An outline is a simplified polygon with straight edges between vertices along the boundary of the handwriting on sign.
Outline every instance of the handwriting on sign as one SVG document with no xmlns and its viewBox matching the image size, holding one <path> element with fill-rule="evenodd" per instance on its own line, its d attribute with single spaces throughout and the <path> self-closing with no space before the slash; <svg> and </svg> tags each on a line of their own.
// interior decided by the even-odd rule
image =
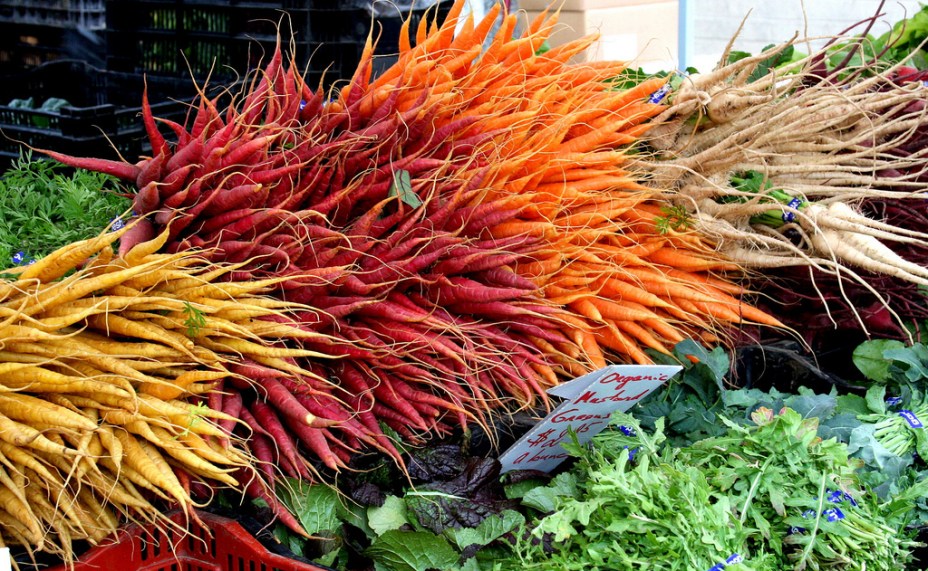
<svg viewBox="0 0 928 571">
<path fill-rule="evenodd" d="M 607 426 L 613 412 L 626 410 L 664 383 L 683 368 L 678 366 L 659 366 L 615 365 L 597 371 L 551 389 L 549 393 L 566 399 L 500 457 L 503 472 L 519 469 L 549 471 L 561 463 L 569 456 L 562 444 L 568 441 L 572 432 L 580 443 L 585 443 Z"/>
</svg>

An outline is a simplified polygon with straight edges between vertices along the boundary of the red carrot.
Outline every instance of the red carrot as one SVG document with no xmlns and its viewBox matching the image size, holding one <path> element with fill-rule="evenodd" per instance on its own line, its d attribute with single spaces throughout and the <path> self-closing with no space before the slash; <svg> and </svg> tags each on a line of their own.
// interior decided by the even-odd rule
<svg viewBox="0 0 928 571">
<path fill-rule="evenodd" d="M 267 436 L 261 433 L 252 433 L 247 440 L 249 449 L 256 458 L 255 467 L 260 470 L 271 485 L 278 476 L 275 467 L 279 463 L 279 459 L 277 455 L 271 439 Z"/>
<path fill-rule="evenodd" d="M 300 475 L 307 478 L 312 478 L 300 458 L 296 443 L 291 437 L 289 432 L 278 416 L 274 408 L 260 401 L 250 403 L 249 408 L 254 417 L 268 434 L 281 456 L 286 457 Z"/>
<path fill-rule="evenodd" d="M 243 401 L 241 393 L 235 389 L 222 396 L 222 406 L 220 410 L 231 418 L 218 420 L 218 426 L 227 434 L 231 435 L 237 423 L 234 419 L 240 418 L 240 414 L 243 407 Z"/>
<path fill-rule="evenodd" d="M 203 215 L 210 216 L 223 213 L 237 208 L 255 208 L 266 195 L 268 190 L 266 185 L 248 183 L 226 189 L 221 187 L 214 190 L 204 201 L 204 206 L 201 211 Z"/>
<path fill-rule="evenodd" d="M 447 277 L 439 276 L 432 285 L 436 301 L 441 304 L 454 304 L 458 302 L 473 303 L 486 303 L 520 299 L 526 295 L 526 291 L 522 289 L 487 286 L 478 282 L 462 276 L 453 276 Z"/>
<path fill-rule="evenodd" d="M 291 216 L 291 213 L 283 210 L 271 208 L 272 209 L 252 210 L 252 214 L 240 218 L 236 221 L 228 223 L 225 227 L 218 227 L 212 222 L 213 216 L 205 222 L 204 226 L 208 226 L 208 231 L 204 230 L 205 233 L 214 232 L 220 229 L 222 235 L 232 239 L 238 238 L 244 235 L 247 231 L 251 231 L 252 235 L 268 224 L 275 225 L 279 224 L 284 220 Z M 230 208 L 227 212 L 238 210 Z"/>
<path fill-rule="evenodd" d="M 336 418 L 339 422 L 337 428 L 341 431 L 366 444 L 376 444 L 376 439 L 369 432 L 359 421 L 355 419 L 355 411 L 350 411 L 343 408 L 341 403 L 335 404 L 336 403 L 325 404 L 320 401 L 318 396 L 304 395 L 298 395 L 297 398 L 307 409 L 318 415 L 324 415 L 327 417 Z"/>
<path fill-rule="evenodd" d="M 275 182 L 290 175 L 298 172 L 306 166 L 305 163 L 291 163 L 275 168 L 263 170 L 253 170 L 248 174 L 248 178 L 253 182 L 266 184 Z"/>
<path fill-rule="evenodd" d="M 142 110 L 142 116 L 143 122 L 152 150 L 154 156 L 163 155 L 167 156 L 170 151 L 167 143 L 157 126 L 152 113 L 148 96 L 148 92 L 147 77 L 143 77 Z"/>
<path fill-rule="evenodd" d="M 437 263 L 431 271 L 436 275 L 450 276 L 464 273 L 472 274 L 486 270 L 495 269 L 511 264 L 525 258 L 525 254 L 486 250 L 479 250 L 469 253 L 457 253 Z M 537 286 L 523 278 L 523 285 L 518 288 L 527 291 L 536 290 Z M 517 280 L 508 280 L 512 283 Z M 508 272 L 515 277 L 513 272 Z"/>
<path fill-rule="evenodd" d="M 235 477 L 243 487 L 247 496 L 251 498 L 263 500 L 268 506 L 273 514 L 277 518 L 289 529 L 295 533 L 304 537 L 310 537 L 303 527 L 293 515 L 280 502 L 272 492 L 268 490 L 267 485 L 261 481 L 253 469 L 243 467 L 238 470 Z"/>
<path fill-rule="evenodd" d="M 428 416 L 439 416 L 439 410 L 458 412 L 463 412 L 463 409 L 457 406 L 453 403 L 431 393 L 420 390 L 414 387 L 408 382 L 399 377 L 394 375 L 391 381 L 391 388 L 401 397 L 409 401 L 421 413 L 427 411 Z"/>
<path fill-rule="evenodd" d="M 73 167 L 111 175 L 128 182 L 136 182 L 141 169 L 136 165 L 124 162 L 105 159 L 93 158 L 84 158 L 76 157 L 53 151 L 44 149 L 35 149 L 36 151 L 46 155 L 62 163 Z"/>
<path fill-rule="evenodd" d="M 384 407 L 388 407 L 393 410 L 399 415 L 405 417 L 407 423 L 411 426 L 424 430 L 428 430 L 428 424 L 418 411 L 409 401 L 397 394 L 393 386 L 393 382 L 392 377 L 387 377 L 384 375 L 380 375 L 383 381 L 373 388 L 373 393 L 376 398 L 376 402 Z"/>
<path fill-rule="evenodd" d="M 148 214 L 156 210 L 160 205 L 158 185 L 157 181 L 152 181 L 147 185 L 139 189 L 133 200 L 133 210 L 138 214 L 143 215 Z"/>
<path fill-rule="evenodd" d="M 354 395 L 348 395 L 346 398 L 349 406 L 354 410 L 356 415 L 359 420 L 368 430 L 376 440 L 378 448 L 393 458 L 400 468 L 403 468 L 405 464 L 402 454 L 397 450 L 393 442 L 384 434 L 377 418 L 370 409 L 370 405 L 364 402 L 361 397 Z"/>
<path fill-rule="evenodd" d="M 507 267 L 493 267 L 483 270 L 481 270 L 475 274 L 475 277 L 483 278 L 488 284 L 496 285 L 504 287 L 519 288 L 527 290 L 531 290 L 538 287 L 532 281 L 518 274 Z"/>
<path fill-rule="evenodd" d="M 121 235 L 119 242 L 118 255 L 123 256 L 129 252 L 135 245 L 152 239 L 156 236 L 153 224 L 146 217 L 133 222 L 133 226 Z"/>
<path fill-rule="evenodd" d="M 262 390 L 261 392 L 275 408 L 281 412 L 285 417 L 314 428 L 325 428 L 337 424 L 337 421 L 320 418 L 312 414 L 302 406 L 280 381 L 273 378 L 263 378 L 260 384 Z"/>
<path fill-rule="evenodd" d="M 272 440 L 273 437 L 270 434 L 254 416 L 250 411 L 248 406 L 243 406 L 240 412 L 240 418 L 250 430 L 254 434 L 262 435 Z"/>
<path fill-rule="evenodd" d="M 186 184 L 190 174 L 196 166 L 195 164 L 189 164 L 167 174 L 163 178 L 162 182 L 159 186 L 159 197 L 166 207 L 171 208 L 177 208 L 183 205 L 183 200 L 186 196 L 188 187 Z M 175 198 L 177 194 L 181 193 L 183 188 L 184 196 L 181 198 Z"/>
<path fill-rule="evenodd" d="M 139 163 L 140 170 L 135 182 L 137 188 L 143 188 L 150 183 L 162 180 L 164 168 L 168 155 L 165 151 L 154 155 L 152 158 L 144 160 Z"/>
<path fill-rule="evenodd" d="M 190 141 L 190 135 L 184 126 L 172 120 L 164 118 L 156 118 L 157 121 L 167 126 L 172 132 L 177 140 L 174 147 L 183 147 Z"/>
<path fill-rule="evenodd" d="M 335 471 L 339 471 L 340 466 L 343 466 L 343 462 L 334 454 L 328 443 L 323 431 L 328 429 L 314 428 L 305 423 L 294 420 L 288 416 L 284 416 L 283 420 L 300 442 L 316 455 L 327 467 Z"/>
<path fill-rule="evenodd" d="M 371 408 L 371 413 L 378 419 L 395 431 L 406 440 L 410 442 L 420 441 L 421 437 L 413 432 L 408 418 L 404 415 L 378 402 L 374 402 Z M 419 430 L 428 430 L 427 426 Z"/>
<path fill-rule="evenodd" d="M 278 132 L 268 135 L 264 135 L 243 143 L 222 157 L 220 161 L 220 169 L 225 169 L 231 166 L 239 166 L 255 162 L 255 156 L 259 153 L 266 151 L 270 144 L 280 136 Z"/>
<path fill-rule="evenodd" d="M 196 163 L 201 160 L 204 145 L 202 139 L 194 138 L 189 141 L 185 146 L 178 145 L 174 153 L 170 158 L 165 165 L 165 171 L 170 172 L 192 163 Z"/>
</svg>

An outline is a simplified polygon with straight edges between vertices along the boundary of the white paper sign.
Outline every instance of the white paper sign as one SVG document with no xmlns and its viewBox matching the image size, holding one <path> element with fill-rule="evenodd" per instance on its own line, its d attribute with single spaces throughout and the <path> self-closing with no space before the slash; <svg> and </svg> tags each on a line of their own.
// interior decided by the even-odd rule
<svg viewBox="0 0 928 571">
<path fill-rule="evenodd" d="M 551 395 L 567 399 L 499 457 L 503 472 L 528 469 L 549 472 L 569 456 L 561 444 L 569 441 L 569 430 L 574 431 L 580 443 L 585 443 L 606 427 L 613 412 L 627 410 L 648 394 L 682 370 L 682 366 L 646 365 L 612 365 L 560 385 L 546 391 Z"/>
</svg>

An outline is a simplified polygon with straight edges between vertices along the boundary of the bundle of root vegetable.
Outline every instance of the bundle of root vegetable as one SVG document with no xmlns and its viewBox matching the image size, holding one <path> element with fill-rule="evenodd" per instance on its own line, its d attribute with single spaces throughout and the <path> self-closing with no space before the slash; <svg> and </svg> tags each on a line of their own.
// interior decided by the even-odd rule
<svg viewBox="0 0 928 571">
<path fill-rule="evenodd" d="M 323 356 L 308 350 L 280 347 L 281 339 L 319 337 L 286 320 L 289 312 L 309 309 L 261 295 L 274 281 L 222 281 L 235 267 L 210 263 L 194 251 L 157 255 L 167 236 L 140 244 L 121 257 L 114 257 L 113 242 L 132 231 L 131 227 L 67 246 L 32 264 L 9 269 L 0 285 L 0 542 L 23 546 L 27 552 L 44 551 L 71 562 L 73 542 L 84 539 L 95 545 L 128 519 L 154 525 L 172 525 L 163 515 L 172 505 L 195 517 L 191 509 L 222 488 L 264 499 L 296 531 L 301 527 L 277 503 L 265 468 L 278 463 L 258 447 L 250 432 L 272 433 L 274 424 L 291 423 L 322 433 L 311 414 L 282 406 L 290 415 L 247 415 L 259 404 L 245 403 L 245 407 L 209 406 L 231 386 L 239 395 L 250 389 L 254 402 L 275 401 L 277 393 L 268 383 L 255 389 L 241 369 L 260 365 L 265 372 L 297 378 L 310 372 L 273 368 L 283 356 Z M 351 422 L 330 431 L 354 429 Z"/>
<path fill-rule="evenodd" d="M 685 77 L 643 142 L 647 150 L 639 166 L 650 173 L 652 187 L 667 190 L 688 223 L 714 244 L 721 255 L 747 269 L 754 269 L 752 287 L 769 295 L 768 310 L 802 333 L 814 348 L 837 328 L 907 337 L 903 317 L 925 317 L 925 298 L 920 289 L 928 284 L 925 220 L 926 158 L 925 134 L 928 127 L 928 91 L 921 82 L 904 80 L 895 67 L 873 65 L 824 71 L 822 62 L 830 55 L 827 47 L 803 59 L 758 73 L 796 43 L 788 42 L 756 56 L 726 64 L 709 73 Z"/>
<path fill-rule="evenodd" d="M 369 39 L 357 74 L 337 92 L 313 91 L 279 49 L 227 108 L 203 96 L 196 102 L 186 126 L 152 116 L 145 100 L 142 113 L 154 154 L 134 164 L 48 154 L 70 165 L 112 173 L 137 186 L 134 208 L 141 220 L 122 239 L 121 250 L 162 231 L 168 236 L 163 251 L 204 250 L 213 262 L 236 263 L 233 280 L 275 280 L 274 296 L 319 309 L 295 314 L 308 339 L 290 339 L 305 350 L 319 350 L 320 339 L 337 339 L 321 353 L 347 357 L 338 361 L 286 354 L 237 371 L 261 386 L 281 384 L 320 423 L 339 427 L 358 422 L 359 431 L 324 430 L 307 438 L 293 426 L 273 435 L 283 456 L 291 454 L 289 474 L 305 478 L 300 458 L 318 458 L 332 471 L 348 467 L 352 454 L 382 440 L 381 422 L 412 443 L 515 410 L 545 406 L 545 389 L 610 362 L 651 362 L 645 348 L 664 352 L 686 337 L 715 343 L 744 321 L 776 325 L 780 323 L 742 300 L 743 290 L 722 274 L 740 267 L 722 259 L 698 234 L 669 225 L 661 193 L 645 188 L 628 168 L 627 151 L 662 107 L 646 99 L 665 82 L 657 78 L 629 90 L 616 90 L 610 80 L 625 68 L 620 62 L 568 63 L 595 39 L 587 38 L 538 54 L 557 18 L 547 13 L 530 23 L 524 36 L 513 37 L 518 15 L 504 15 L 501 29 L 487 42 L 500 7 L 479 22 L 468 18 L 455 33 L 464 1 L 457 1 L 441 26 L 424 19 L 413 46 L 404 25 L 398 62 L 375 78 L 371 75 L 373 44 Z M 281 371 L 309 371 L 295 380 L 267 372 L 265 364 Z M 237 396 L 229 392 L 217 405 L 222 411 Z M 158 130 L 159 122 L 174 131 L 167 141 Z M 279 414 L 282 403 L 266 401 Z"/>
</svg>

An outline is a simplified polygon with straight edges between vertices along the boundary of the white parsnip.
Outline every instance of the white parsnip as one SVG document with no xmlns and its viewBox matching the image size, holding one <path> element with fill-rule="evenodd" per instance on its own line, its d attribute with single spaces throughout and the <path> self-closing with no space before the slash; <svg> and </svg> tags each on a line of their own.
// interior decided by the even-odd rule
<svg viewBox="0 0 928 571">
<path fill-rule="evenodd" d="M 832 255 L 836 260 L 867 270 L 892 276 L 910 282 L 928 286 L 928 268 L 907 261 L 873 236 L 855 232 L 839 231 L 831 229 L 822 229 L 809 237 L 812 245 L 822 256 Z"/>
</svg>

